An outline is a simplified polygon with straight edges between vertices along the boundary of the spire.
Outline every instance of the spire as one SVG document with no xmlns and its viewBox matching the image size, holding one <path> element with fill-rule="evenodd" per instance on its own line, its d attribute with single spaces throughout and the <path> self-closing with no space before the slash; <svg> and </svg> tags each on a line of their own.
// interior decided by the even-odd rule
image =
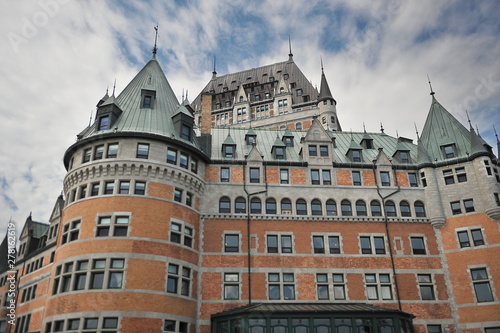
<svg viewBox="0 0 500 333">
<path fill-rule="evenodd" d="M 293 61 L 293 55 L 291 45 L 291 38 L 289 34 L 289 58 L 288 60 L 291 61 Z"/>
<path fill-rule="evenodd" d="M 321 70 L 322 72 L 321 77 L 320 90 L 318 100 L 318 104 L 321 102 L 325 100 L 331 100 L 336 106 L 336 101 L 333 97 L 327 81 L 326 77 L 324 73 L 323 62 L 321 58 Z"/>
<path fill-rule="evenodd" d="M 430 75 L 427 75 L 428 81 L 430 88 L 430 94 L 432 97 L 435 93 L 433 90 L 429 76 Z"/>
<path fill-rule="evenodd" d="M 467 119 L 469 124 L 469 128 L 472 132 L 473 130 L 473 126 L 472 126 L 470 118 L 467 110 L 465 110 Z"/>
<path fill-rule="evenodd" d="M 213 67 L 212 78 L 213 79 L 217 76 L 216 67 L 216 57 L 214 53 L 213 63 Z"/>
<path fill-rule="evenodd" d="M 153 55 L 153 57 L 155 57 L 158 49 L 157 48 L 158 29 L 158 22 L 157 25 L 154 27 L 155 31 L 155 41 L 154 46 L 152 51 Z"/>
<path fill-rule="evenodd" d="M 112 96 L 114 97 L 115 95 L 116 82 L 116 78 L 115 77 L 113 88 Z"/>
<path fill-rule="evenodd" d="M 497 157 L 500 157 L 500 141 L 498 135 L 498 134 L 494 125 L 493 126 L 493 127 L 495 135 L 497 142 Z"/>
</svg>

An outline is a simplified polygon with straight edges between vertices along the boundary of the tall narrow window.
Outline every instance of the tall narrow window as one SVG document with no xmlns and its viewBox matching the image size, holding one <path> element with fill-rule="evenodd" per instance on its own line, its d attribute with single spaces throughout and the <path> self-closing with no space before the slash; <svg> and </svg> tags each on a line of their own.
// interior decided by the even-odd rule
<svg viewBox="0 0 500 333">
<path fill-rule="evenodd" d="M 317 156 L 317 146 L 315 145 L 310 145 L 308 146 L 309 156 Z"/>
<path fill-rule="evenodd" d="M 219 213 L 230 213 L 231 211 L 231 203 L 229 198 L 227 197 L 221 197 L 219 201 Z"/>
<path fill-rule="evenodd" d="M 328 199 L 326 203 L 326 212 L 328 216 L 336 216 L 337 214 L 337 206 L 335 201 L 331 199 Z"/>
<path fill-rule="evenodd" d="M 180 167 L 185 168 L 183 169 L 188 169 L 189 167 L 189 156 L 186 154 L 181 152 L 180 155 Z"/>
<path fill-rule="evenodd" d="M 391 185 L 390 181 L 390 177 L 389 172 L 380 172 L 381 185 L 384 186 L 389 186 Z"/>
<path fill-rule="evenodd" d="M 280 169 L 280 183 L 283 184 L 289 184 L 289 170 L 287 169 Z"/>
<path fill-rule="evenodd" d="M 320 170 L 314 169 L 312 170 L 311 171 L 311 184 L 315 185 L 319 185 L 320 184 L 319 171 Z"/>
<path fill-rule="evenodd" d="M 270 198 L 266 200 L 266 214 L 275 214 L 277 213 L 276 200 L 272 198 Z"/>
<path fill-rule="evenodd" d="M 221 167 L 220 172 L 220 181 L 223 182 L 229 182 L 230 180 L 230 168 L 228 167 Z"/>
<path fill-rule="evenodd" d="M 471 269 L 470 272 L 472 278 L 474 290 L 476 297 L 478 303 L 485 302 L 490 302 L 494 301 L 492 290 L 490 285 L 488 273 L 486 268 L 479 268 L 475 269 Z"/>
<path fill-rule="evenodd" d="M 434 287 L 432 282 L 432 278 L 430 274 L 418 274 L 417 277 L 418 282 L 420 291 L 421 299 L 424 300 L 434 300 L 435 298 Z"/>
<path fill-rule="evenodd" d="M 99 145 L 95 147 L 94 154 L 94 160 L 98 160 L 103 158 L 104 152 L 104 145 Z"/>
<path fill-rule="evenodd" d="M 238 300 L 239 298 L 239 273 L 224 273 L 224 299 L 229 300 Z"/>
<path fill-rule="evenodd" d="M 181 139 L 188 140 L 186 141 L 191 141 L 191 127 L 185 124 L 182 124 L 181 127 Z"/>
<path fill-rule="evenodd" d="M 323 185 L 331 185 L 331 175 L 330 170 L 322 170 L 322 173 Z"/>
<path fill-rule="evenodd" d="M 367 211 L 365 202 L 362 200 L 357 200 L 356 203 L 356 212 L 357 216 L 367 216 Z"/>
<path fill-rule="evenodd" d="M 374 216 L 382 216 L 381 207 L 381 206 L 380 202 L 376 200 L 372 200 L 370 204 L 371 210 L 371 215 Z"/>
<path fill-rule="evenodd" d="M 101 116 L 99 120 L 99 131 L 106 130 L 108 129 L 109 123 L 109 116 Z"/>
<path fill-rule="evenodd" d="M 149 153 L 149 144 L 141 143 L 140 142 L 137 146 L 137 150 L 136 157 L 139 158 L 148 159 Z"/>
<path fill-rule="evenodd" d="M 352 209 L 351 204 L 349 200 L 342 200 L 341 205 L 342 216 L 352 216 Z"/>
<path fill-rule="evenodd" d="M 177 150 L 172 149 L 168 148 L 167 151 L 167 163 L 175 165 L 177 164 Z"/>
<path fill-rule="evenodd" d="M 260 183 L 260 168 L 250 168 L 250 183 Z"/>
<path fill-rule="evenodd" d="M 352 177 L 353 185 L 356 186 L 360 186 L 362 185 L 361 180 L 361 176 L 359 171 L 352 171 Z"/>
<path fill-rule="evenodd" d="M 408 173 L 408 178 L 410 187 L 418 187 L 418 183 L 416 173 Z"/>
</svg>

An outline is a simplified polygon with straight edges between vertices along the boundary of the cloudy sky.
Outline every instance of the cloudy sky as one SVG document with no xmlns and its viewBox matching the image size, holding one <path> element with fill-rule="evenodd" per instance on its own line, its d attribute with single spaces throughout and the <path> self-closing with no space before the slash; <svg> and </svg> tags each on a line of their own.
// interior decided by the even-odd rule
<svg viewBox="0 0 500 333">
<path fill-rule="evenodd" d="M 76 136 L 88 123 L 97 102 L 116 79 L 116 90 L 118 94 L 149 59 L 154 41 L 154 25 L 159 24 L 158 59 L 170 83 L 180 99 L 184 88 L 192 101 L 210 79 L 215 54 L 219 75 L 286 60 L 289 52 L 288 39 L 291 35 L 294 61 L 314 84 L 319 85 L 321 56 L 332 93 L 337 101 L 338 115 L 344 130 L 363 131 L 363 122 L 368 132 L 378 132 L 382 122 L 386 133 L 415 139 L 415 125 L 421 132 L 430 104 L 428 74 L 438 99 L 462 124 L 467 124 L 466 109 L 474 126 L 489 144 L 496 147 L 493 125 L 500 123 L 500 91 L 500 6 L 497 0 L 473 1 L 396 0 L 378 1 L 344 0 L 322 0 L 296 1 L 288 0 L 156 1 L 41 0 L 37 1 L 1 1 L 0 6 L 0 234 L 11 217 L 21 227 L 31 210 L 35 220 L 47 221 L 57 197 L 61 192 L 65 170 L 61 161 L 66 148 L 75 142 Z"/>
</svg>

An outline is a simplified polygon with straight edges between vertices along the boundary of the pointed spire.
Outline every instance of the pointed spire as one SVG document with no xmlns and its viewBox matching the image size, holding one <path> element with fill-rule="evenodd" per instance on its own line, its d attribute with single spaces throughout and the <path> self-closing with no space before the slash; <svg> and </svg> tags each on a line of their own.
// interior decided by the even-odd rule
<svg viewBox="0 0 500 333">
<path fill-rule="evenodd" d="M 291 44 L 291 38 L 289 34 L 289 55 L 288 53 L 289 57 L 289 61 L 293 61 L 293 56 Z"/>
<path fill-rule="evenodd" d="M 430 88 L 430 94 L 432 97 L 435 93 L 433 90 L 429 76 L 430 75 L 427 75 L 428 81 Z"/>
<path fill-rule="evenodd" d="M 333 97 L 327 81 L 326 77 L 324 73 L 323 62 L 321 58 L 321 70 L 322 72 L 321 77 L 320 90 L 318 98 L 318 104 L 323 101 L 326 100 L 331 100 L 336 106 L 336 101 Z"/>
<path fill-rule="evenodd" d="M 153 53 L 153 57 L 155 57 L 158 49 L 157 48 L 158 29 L 158 22 L 157 25 L 154 27 L 155 31 L 155 41 L 154 46 L 152 51 Z"/>
<path fill-rule="evenodd" d="M 216 57 L 214 53 L 213 60 L 213 66 L 212 79 L 213 79 L 217 76 L 216 65 Z"/>
</svg>

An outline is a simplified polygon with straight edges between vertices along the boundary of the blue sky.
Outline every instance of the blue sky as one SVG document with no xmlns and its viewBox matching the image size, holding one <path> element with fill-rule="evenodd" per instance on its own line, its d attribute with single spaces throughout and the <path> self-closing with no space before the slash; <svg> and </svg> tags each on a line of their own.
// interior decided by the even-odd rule
<svg viewBox="0 0 500 333">
<path fill-rule="evenodd" d="M 363 122 L 368 132 L 378 132 L 382 122 L 386 133 L 416 139 L 415 126 L 421 131 L 431 103 L 427 75 L 431 78 L 437 99 L 463 124 L 467 125 L 466 108 L 474 126 L 496 151 L 496 141 L 492 127 L 500 121 L 500 23 L 500 7 L 496 0 L 472 1 L 390 0 L 386 1 L 332 0 L 291 1 L 283 0 L 243 1 L 98 1 L 40 0 L 34 1 L 1 2 L 0 7 L 0 60 L 0 134 L 0 233 L 11 217 L 20 226 L 32 210 L 34 220 L 47 221 L 57 197 L 62 191 L 65 172 L 62 161 L 65 149 L 75 142 L 76 135 L 87 125 L 97 102 L 116 79 L 116 89 L 118 94 L 149 59 L 154 40 L 154 25 L 159 24 L 158 59 L 179 100 L 183 90 L 189 90 L 189 99 L 193 100 L 210 79 L 215 55 L 219 75 L 282 61 L 288 59 L 290 35 L 294 60 L 314 85 L 319 85 L 322 59 L 331 90 L 338 103 L 338 115 L 344 130 L 363 131 Z"/>
</svg>

